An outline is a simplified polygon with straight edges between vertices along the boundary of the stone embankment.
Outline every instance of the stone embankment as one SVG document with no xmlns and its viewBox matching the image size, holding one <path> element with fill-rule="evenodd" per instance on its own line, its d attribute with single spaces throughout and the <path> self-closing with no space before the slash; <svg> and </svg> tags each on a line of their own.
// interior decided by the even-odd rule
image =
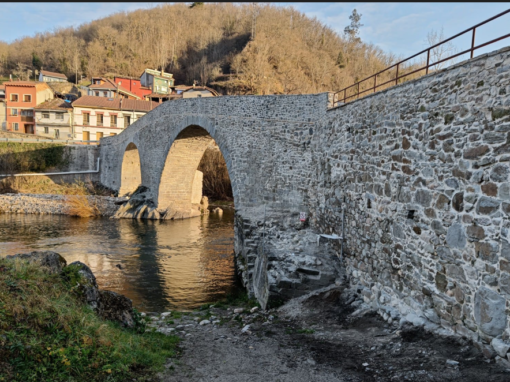
<svg viewBox="0 0 510 382">
<path fill-rule="evenodd" d="M 66 195 L 36 194 L 4 194 L 0 196 L 0 213 L 31 214 L 70 215 L 67 201 L 70 196 Z M 86 196 L 90 204 L 97 206 L 101 216 L 110 217 L 115 214 L 119 207 L 118 203 L 124 200 L 124 198 L 109 197 L 103 196 Z"/>
</svg>

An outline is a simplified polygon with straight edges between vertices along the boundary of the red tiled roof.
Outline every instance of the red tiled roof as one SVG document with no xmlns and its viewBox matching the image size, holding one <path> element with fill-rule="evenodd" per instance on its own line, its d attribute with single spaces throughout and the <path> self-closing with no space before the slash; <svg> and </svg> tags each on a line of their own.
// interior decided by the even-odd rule
<svg viewBox="0 0 510 382">
<path fill-rule="evenodd" d="M 50 89 L 49 85 L 45 82 L 31 81 L 9 81 L 4 83 L 5 86 L 16 86 L 20 87 L 31 86 L 35 86 L 37 90 L 38 89 L 45 88 Z"/>
<path fill-rule="evenodd" d="M 71 103 L 67 102 L 66 103 L 63 99 L 57 98 L 50 100 L 34 107 L 36 108 L 33 109 L 46 110 L 67 110 L 72 109 L 72 107 Z"/>
<path fill-rule="evenodd" d="M 67 82 L 67 76 L 64 76 L 66 75 L 60 73 L 43 70 L 41 70 L 41 74 L 45 75 L 43 76 L 48 76 L 53 77 L 65 79 Z"/>
<path fill-rule="evenodd" d="M 101 108 L 118 110 L 135 111 L 141 111 L 148 112 L 150 111 L 159 105 L 158 103 L 141 100 L 137 100 L 116 98 L 112 98 L 89 96 L 82 96 L 77 100 L 73 102 L 73 106 L 80 107 L 86 107 Z"/>
<path fill-rule="evenodd" d="M 99 89 L 117 90 L 117 88 L 119 92 L 125 93 L 133 96 L 139 98 L 141 98 L 136 95 L 125 88 L 119 85 L 115 84 L 112 80 L 108 79 L 102 79 L 106 82 L 102 84 L 93 84 L 88 87 L 91 89 L 96 89 L 101 90 Z"/>
</svg>

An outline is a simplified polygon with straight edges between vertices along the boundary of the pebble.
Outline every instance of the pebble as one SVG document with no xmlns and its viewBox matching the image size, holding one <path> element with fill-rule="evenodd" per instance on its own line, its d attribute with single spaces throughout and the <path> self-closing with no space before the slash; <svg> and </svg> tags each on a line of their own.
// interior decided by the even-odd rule
<svg viewBox="0 0 510 382">
<path fill-rule="evenodd" d="M 252 313 L 256 312 L 259 308 L 258 307 L 254 307 L 249 311 Z"/>
<path fill-rule="evenodd" d="M 211 322 L 208 320 L 203 320 L 198 324 L 202 326 L 205 325 L 209 324 Z"/>
<path fill-rule="evenodd" d="M 161 314 L 161 317 L 164 318 L 172 314 L 170 313 L 172 312 L 165 312 Z"/>
<path fill-rule="evenodd" d="M 245 310 L 242 308 L 237 308 L 233 310 L 235 311 L 233 312 L 236 314 L 241 313 Z"/>
<path fill-rule="evenodd" d="M 447 365 L 453 366 L 457 366 L 459 365 L 459 361 L 458 363 L 457 361 L 448 359 L 446 362 Z"/>
<path fill-rule="evenodd" d="M 241 331 L 243 333 L 245 333 L 249 331 L 250 327 L 250 325 L 246 325 L 246 327 L 245 325 Z"/>
</svg>

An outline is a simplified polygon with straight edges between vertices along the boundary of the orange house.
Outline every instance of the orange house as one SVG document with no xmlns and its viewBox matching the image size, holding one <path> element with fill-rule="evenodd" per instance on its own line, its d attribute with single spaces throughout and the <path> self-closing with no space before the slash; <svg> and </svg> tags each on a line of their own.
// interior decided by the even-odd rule
<svg viewBox="0 0 510 382">
<path fill-rule="evenodd" d="M 5 87 L 6 119 L 6 129 L 10 131 L 31 134 L 35 134 L 34 107 L 46 101 L 54 98 L 54 94 L 51 88 L 44 82 L 22 81 L 12 81 L 4 83 Z"/>
</svg>

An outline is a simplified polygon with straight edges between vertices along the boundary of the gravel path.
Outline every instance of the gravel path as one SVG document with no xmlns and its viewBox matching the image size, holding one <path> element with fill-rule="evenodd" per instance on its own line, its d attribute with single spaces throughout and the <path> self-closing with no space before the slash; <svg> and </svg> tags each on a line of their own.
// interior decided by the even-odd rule
<svg viewBox="0 0 510 382">
<path fill-rule="evenodd" d="M 169 360 L 166 371 L 157 377 L 164 382 L 203 382 L 207 381 L 236 382 L 248 381 L 253 382 L 349 381 L 353 382 L 386 381 L 411 381 L 510 382 L 510 363 L 485 359 L 479 350 L 467 342 L 451 337 L 439 337 L 412 326 L 386 323 L 358 299 L 346 306 L 345 301 L 352 301 L 352 293 L 347 296 L 338 289 L 333 290 L 284 306 L 276 311 L 262 312 L 232 307 L 228 309 L 213 307 L 206 310 L 190 313 L 179 318 L 173 317 L 175 312 L 164 317 L 152 317 L 152 326 L 161 331 L 178 335 L 182 338 L 180 358 Z"/>
</svg>

